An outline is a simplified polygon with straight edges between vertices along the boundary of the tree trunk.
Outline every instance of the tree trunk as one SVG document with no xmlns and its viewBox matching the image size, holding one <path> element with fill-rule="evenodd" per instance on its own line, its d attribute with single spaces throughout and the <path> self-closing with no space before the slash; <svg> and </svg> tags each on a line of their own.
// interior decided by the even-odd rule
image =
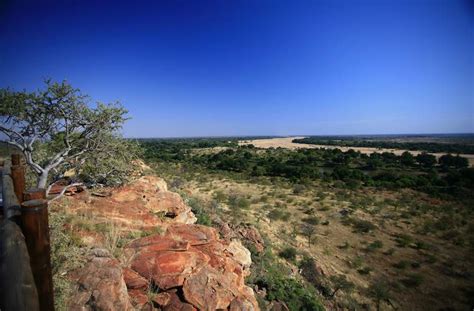
<svg viewBox="0 0 474 311">
<path fill-rule="evenodd" d="M 48 175 L 49 171 L 43 171 L 38 177 L 37 184 L 37 188 L 46 189 L 47 187 Z"/>
<path fill-rule="evenodd" d="M 340 288 L 336 288 L 330 296 L 332 299 L 334 297 L 337 292 L 338 292 Z"/>
</svg>

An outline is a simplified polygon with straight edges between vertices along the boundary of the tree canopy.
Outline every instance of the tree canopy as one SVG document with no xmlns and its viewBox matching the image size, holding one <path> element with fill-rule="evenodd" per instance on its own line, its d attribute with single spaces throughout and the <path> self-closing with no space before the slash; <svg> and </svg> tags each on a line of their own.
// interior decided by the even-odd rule
<svg viewBox="0 0 474 311">
<path fill-rule="evenodd" d="M 27 163 L 37 176 L 37 187 L 46 188 L 50 179 L 60 177 L 65 170 L 74 169 L 78 172 L 95 162 L 96 173 L 106 177 L 107 173 L 112 173 L 117 170 L 107 165 L 101 168 L 98 162 L 102 159 L 117 160 L 122 159 L 129 162 L 136 148 L 128 148 L 123 146 L 131 143 L 121 139 L 119 131 L 127 119 L 126 115 L 127 111 L 119 102 L 105 104 L 97 103 L 93 106 L 90 98 L 78 89 L 74 88 L 66 81 L 54 82 L 47 80 L 44 89 L 32 92 L 22 91 L 14 91 L 10 89 L 0 89 L 0 131 L 7 136 L 6 142 L 18 148 L 23 153 Z"/>
</svg>

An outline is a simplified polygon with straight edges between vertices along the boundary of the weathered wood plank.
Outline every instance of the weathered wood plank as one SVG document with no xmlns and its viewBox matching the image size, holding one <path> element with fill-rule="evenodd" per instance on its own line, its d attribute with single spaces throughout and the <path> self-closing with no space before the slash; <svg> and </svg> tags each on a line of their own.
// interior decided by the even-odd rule
<svg viewBox="0 0 474 311">
<path fill-rule="evenodd" d="M 13 181 L 11 177 L 11 162 L 8 160 L 6 160 L 2 172 L 2 188 L 3 210 L 3 214 L 6 219 L 10 219 L 16 216 L 20 216 L 20 210 L 19 212 L 20 205 L 17 197 L 15 193 Z"/>
<path fill-rule="evenodd" d="M 21 212 L 21 224 L 27 247 L 30 257 L 30 262 L 37 289 L 38 290 L 40 307 L 42 311 L 54 311 L 54 301 L 52 275 L 52 270 L 50 256 L 50 244 L 48 214 L 48 201 L 43 198 L 38 200 L 32 200 L 23 202 Z"/>
<path fill-rule="evenodd" d="M 13 221 L 5 220 L 0 223 L 0 309 L 3 311 L 35 311 L 40 309 L 37 290 L 30 265 L 30 260 L 23 235 L 19 227 Z"/>
</svg>

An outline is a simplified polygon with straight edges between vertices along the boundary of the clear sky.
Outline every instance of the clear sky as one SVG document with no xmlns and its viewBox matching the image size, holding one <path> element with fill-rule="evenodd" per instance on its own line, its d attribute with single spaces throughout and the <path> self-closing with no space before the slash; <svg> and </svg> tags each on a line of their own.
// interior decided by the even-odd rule
<svg viewBox="0 0 474 311">
<path fill-rule="evenodd" d="M 15 1 L 1 0 L 0 5 L 0 87 L 33 90 L 41 86 L 44 78 L 65 79 L 97 100 L 105 101 L 120 100 L 129 111 L 132 118 L 124 128 L 124 134 L 130 137 L 259 135 L 328 134 L 442 133 L 474 132 L 474 2 L 452 0 L 398 1 L 299 1 L 267 0 L 241 1 L 72 1 Z"/>
</svg>

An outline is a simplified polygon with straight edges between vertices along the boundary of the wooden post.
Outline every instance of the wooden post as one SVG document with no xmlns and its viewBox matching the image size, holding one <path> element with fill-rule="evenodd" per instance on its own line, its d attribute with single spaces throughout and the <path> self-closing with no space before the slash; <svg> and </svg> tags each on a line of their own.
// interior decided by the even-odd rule
<svg viewBox="0 0 474 311">
<path fill-rule="evenodd" d="M 5 164 L 2 170 L 2 189 L 3 211 L 3 215 L 5 219 L 11 219 L 17 221 L 13 218 L 17 218 L 20 214 L 19 210 L 20 206 L 19 201 L 15 193 L 13 181 L 11 177 L 11 164 L 9 160 L 4 162 Z"/>
<path fill-rule="evenodd" d="M 27 248 L 25 244 L 25 240 L 19 227 L 12 221 L 5 219 L 0 224 L 0 310 L 30 311 L 36 311 L 40 310 L 37 290 L 30 265 L 30 259 Z"/>
<path fill-rule="evenodd" d="M 23 195 L 23 201 L 37 200 L 42 199 L 46 199 L 46 190 L 41 188 L 31 188 L 33 189 L 26 190 Z"/>
<path fill-rule="evenodd" d="M 11 157 L 12 165 L 21 165 L 21 155 L 19 154 L 12 154 Z"/>
<path fill-rule="evenodd" d="M 33 274 L 38 292 L 39 302 L 41 311 L 47 311 L 54 310 L 54 300 L 53 291 L 52 272 L 50 254 L 50 243 L 48 217 L 48 201 L 44 199 L 36 199 L 23 202 L 21 210 L 22 230 L 25 237 L 26 243 L 30 257 L 30 261 Z M 33 193 L 32 194 L 44 193 L 42 190 Z"/>
<path fill-rule="evenodd" d="M 11 179 L 12 177 L 14 188 L 14 190 L 20 204 L 23 200 L 23 193 L 25 189 L 25 169 L 23 165 L 21 163 L 21 159 L 19 154 L 12 154 Z"/>
</svg>

